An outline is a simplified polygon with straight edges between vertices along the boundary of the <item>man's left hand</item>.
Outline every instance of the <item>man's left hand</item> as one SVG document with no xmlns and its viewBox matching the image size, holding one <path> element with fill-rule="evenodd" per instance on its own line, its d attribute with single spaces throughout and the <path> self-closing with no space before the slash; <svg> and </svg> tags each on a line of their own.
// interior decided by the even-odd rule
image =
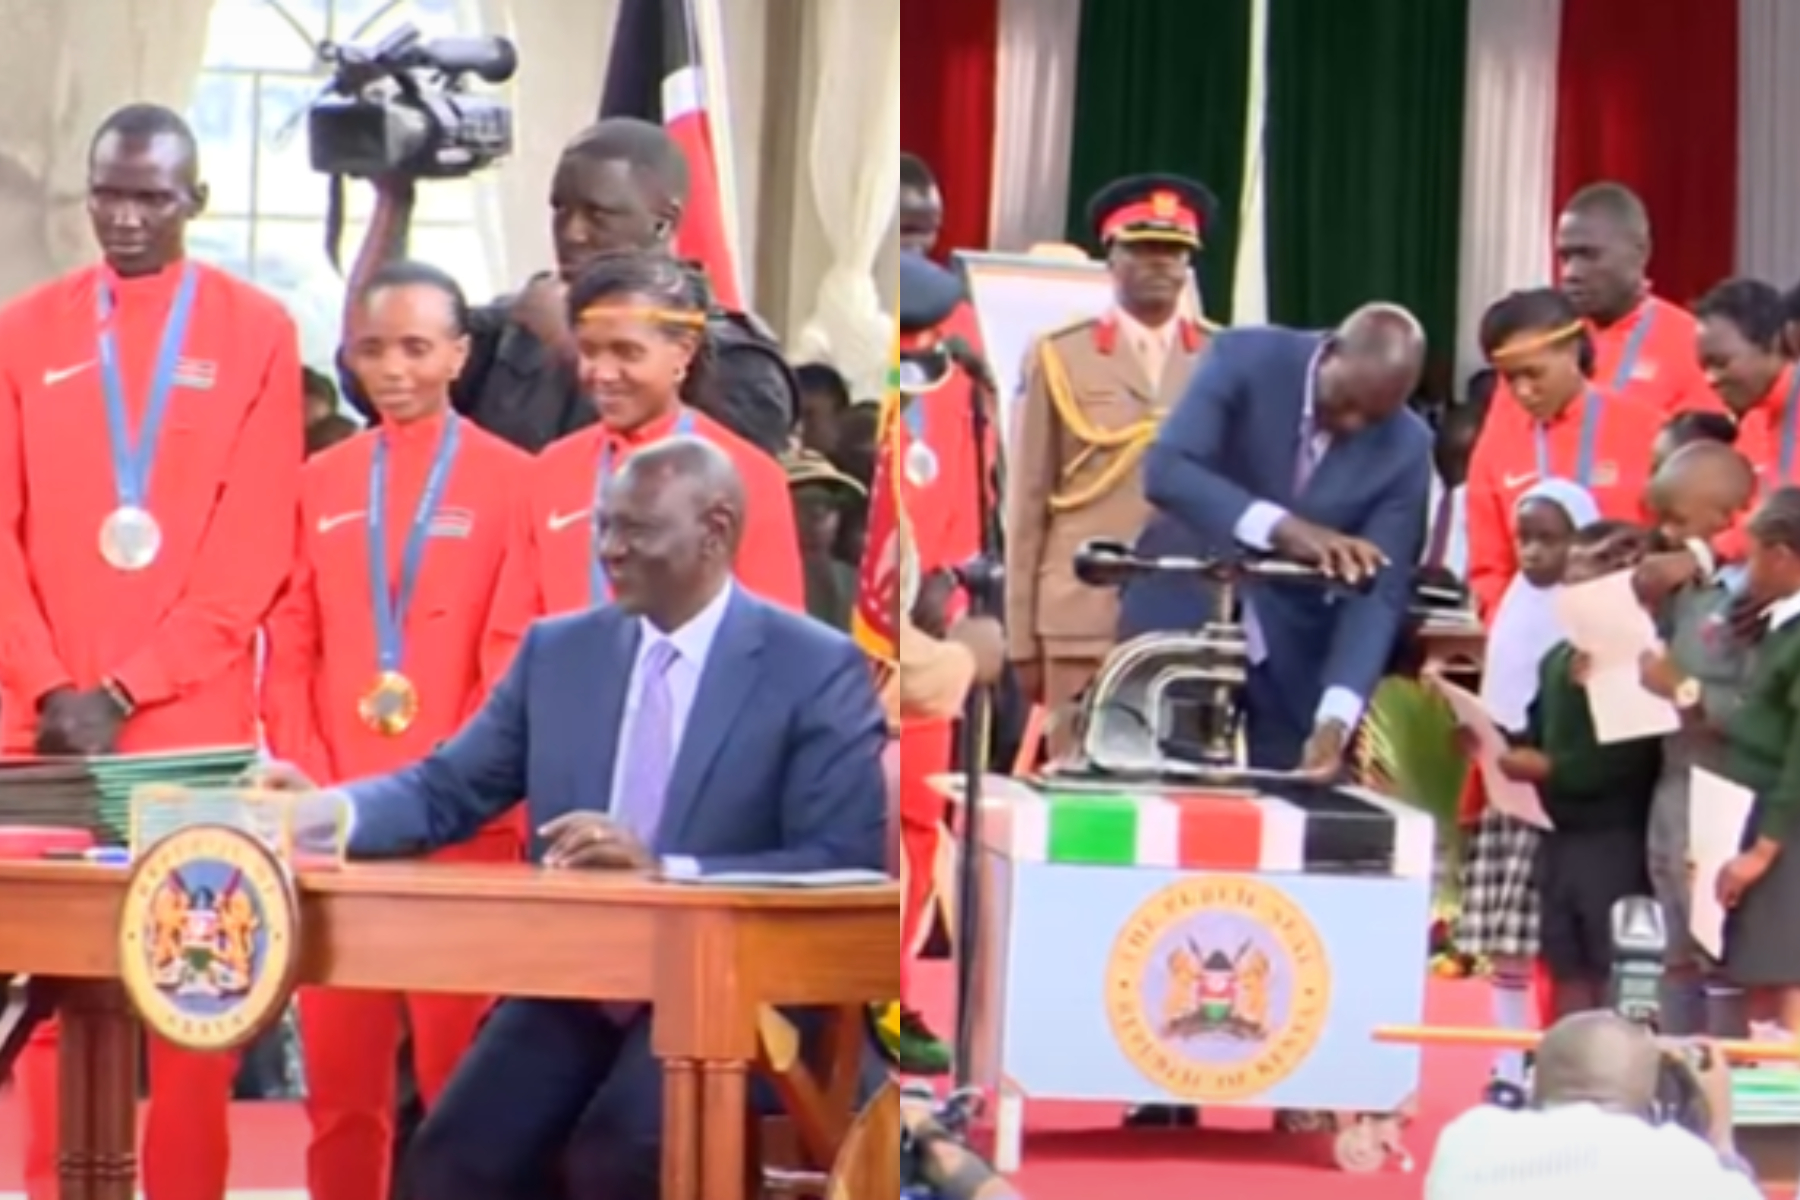
<svg viewBox="0 0 1800 1200">
<path fill-rule="evenodd" d="M 80 691 L 70 690 L 56 693 L 46 699 L 40 718 L 39 752 L 91 756 L 109 754 L 116 750 L 117 738 L 126 716 L 117 699 L 104 686 Z"/>
<path fill-rule="evenodd" d="M 1303 751 L 1300 774 L 1320 780 L 1333 780 L 1342 773 L 1350 730 L 1340 721 L 1327 719 L 1317 724 Z"/>
<path fill-rule="evenodd" d="M 590 812 L 574 812 L 561 815 L 540 827 L 537 833 L 548 843 L 544 858 L 545 866 L 560 869 L 611 870 L 648 870 L 655 865 L 655 858 L 635 835 L 607 816 Z"/>
</svg>

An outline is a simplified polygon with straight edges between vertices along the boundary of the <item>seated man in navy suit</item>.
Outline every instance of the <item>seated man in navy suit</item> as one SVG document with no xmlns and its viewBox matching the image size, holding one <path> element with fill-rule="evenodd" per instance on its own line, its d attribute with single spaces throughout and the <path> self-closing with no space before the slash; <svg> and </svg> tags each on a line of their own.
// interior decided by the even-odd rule
<svg viewBox="0 0 1800 1200">
<path fill-rule="evenodd" d="M 732 870 L 786 873 L 884 867 L 886 822 L 882 763 L 887 728 L 866 659 L 849 639 L 826 626 L 768 605 L 733 586 L 730 571 L 744 521 L 744 488 L 728 458 L 704 440 L 676 437 L 636 452 L 609 482 L 602 497 L 597 547 L 614 602 L 598 609 L 537 622 L 484 707 L 458 735 L 404 771 L 348 785 L 352 856 L 368 857 L 418 854 L 469 837 L 523 796 L 530 796 L 534 857 L 554 868 L 644 871 L 685 877 Z M 650 1043 L 651 1012 L 641 1006 L 517 998 L 500 1002 L 416 1137 L 408 1168 L 413 1193 L 431 1200 L 536 1200 L 557 1193 L 555 1178 L 578 1200 L 658 1200 L 662 1075 Z M 874 1086 L 882 1075 L 871 1046 L 866 1073 Z M 817 1023 L 797 1012 L 803 1032 Z"/>
<path fill-rule="evenodd" d="M 1410 314 L 1389 304 L 1362 307 L 1331 334 L 1266 327 L 1226 331 L 1216 339 L 1145 459 L 1145 488 L 1151 504 L 1218 545 L 1233 543 L 1318 567 L 1348 583 L 1373 586 L 1354 596 L 1306 585 L 1259 583 L 1244 588 L 1245 622 L 1253 662 L 1246 690 L 1246 735 L 1251 765 L 1334 775 L 1406 620 L 1430 487 L 1432 439 L 1428 426 L 1405 406 L 1419 384 L 1424 354 L 1424 331 Z"/>
</svg>

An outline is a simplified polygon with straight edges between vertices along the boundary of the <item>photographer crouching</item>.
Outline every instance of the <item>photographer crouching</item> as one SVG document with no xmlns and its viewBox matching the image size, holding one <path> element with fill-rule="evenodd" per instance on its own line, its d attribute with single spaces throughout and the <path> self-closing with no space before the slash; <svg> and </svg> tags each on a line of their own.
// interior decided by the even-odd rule
<svg viewBox="0 0 1800 1200">
<path fill-rule="evenodd" d="M 1425 1200 L 1505 1200 L 1528 1195 L 1544 1200 L 1617 1194 L 1614 1190 L 1641 1183 L 1683 1200 L 1756 1200 L 1763 1195 L 1749 1166 L 1737 1155 L 1732 1138 L 1730 1069 L 1723 1056 L 1702 1044 L 1659 1040 L 1646 1026 L 1607 1010 L 1596 1010 L 1567 1016 L 1545 1035 L 1538 1051 L 1530 1107 L 1516 1111 L 1490 1106 L 1477 1107 L 1449 1124 L 1440 1136 L 1426 1181 Z"/>
<path fill-rule="evenodd" d="M 956 1126 L 961 1124 L 962 1115 L 955 1102 L 941 1110 L 929 1097 L 906 1095 L 901 1101 L 902 1123 L 901 1174 L 902 1200 L 1024 1200 L 1024 1196 L 967 1146 Z"/>
<path fill-rule="evenodd" d="M 689 169 L 679 147 L 661 126 L 628 117 L 602 120 L 577 136 L 563 151 L 550 185 L 551 230 L 557 270 L 533 277 L 518 294 L 470 309 L 468 362 L 452 393 L 454 409 L 487 431 L 533 453 L 566 434 L 593 424 L 598 417 L 578 381 L 575 344 L 564 303 L 568 285 L 604 252 L 671 248 L 687 198 Z M 698 401 L 708 415 L 773 456 L 786 450 L 798 414 L 799 388 L 771 333 L 754 316 L 712 307 L 707 315 L 707 336 L 714 349 L 714 394 Z M 353 297 L 383 264 L 405 256 L 419 185 L 411 176 L 391 175 L 373 180 L 377 202 L 345 292 Z M 346 377 L 346 396 L 365 417 L 374 418 L 367 400 Z"/>
</svg>

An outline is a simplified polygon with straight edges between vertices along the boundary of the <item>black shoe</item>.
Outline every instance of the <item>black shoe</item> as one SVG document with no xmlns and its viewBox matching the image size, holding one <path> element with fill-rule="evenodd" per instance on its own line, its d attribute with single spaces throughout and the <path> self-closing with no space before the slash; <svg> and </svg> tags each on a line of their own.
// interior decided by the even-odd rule
<svg viewBox="0 0 1800 1200">
<path fill-rule="evenodd" d="M 1194 1107 L 1153 1104 L 1138 1106 L 1130 1109 L 1125 1113 L 1122 1123 L 1125 1128 L 1146 1128 L 1189 1129 L 1198 1127 L 1198 1110 Z"/>
</svg>

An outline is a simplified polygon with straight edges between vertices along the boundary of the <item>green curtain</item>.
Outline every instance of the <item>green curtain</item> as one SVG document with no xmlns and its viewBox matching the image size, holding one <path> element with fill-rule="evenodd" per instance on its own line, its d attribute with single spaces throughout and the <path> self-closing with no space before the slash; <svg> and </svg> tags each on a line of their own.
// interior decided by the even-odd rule
<svg viewBox="0 0 1800 1200">
<path fill-rule="evenodd" d="M 1270 319 L 1289 326 L 1330 326 L 1363 302 L 1380 299 L 1406 305 L 1425 323 L 1436 360 L 1454 357 L 1462 158 L 1467 0 L 1270 0 L 1264 152 Z"/>
<path fill-rule="evenodd" d="M 1068 240 L 1097 251 L 1097 242 L 1084 214 L 1089 196 L 1121 176 L 1155 172 L 1183 175 L 1206 184 L 1219 199 L 1219 210 L 1201 258 L 1201 283 L 1207 313 L 1215 320 L 1228 321 L 1243 174 L 1252 0 L 1087 0 L 1082 12 L 1071 150 Z"/>
</svg>

